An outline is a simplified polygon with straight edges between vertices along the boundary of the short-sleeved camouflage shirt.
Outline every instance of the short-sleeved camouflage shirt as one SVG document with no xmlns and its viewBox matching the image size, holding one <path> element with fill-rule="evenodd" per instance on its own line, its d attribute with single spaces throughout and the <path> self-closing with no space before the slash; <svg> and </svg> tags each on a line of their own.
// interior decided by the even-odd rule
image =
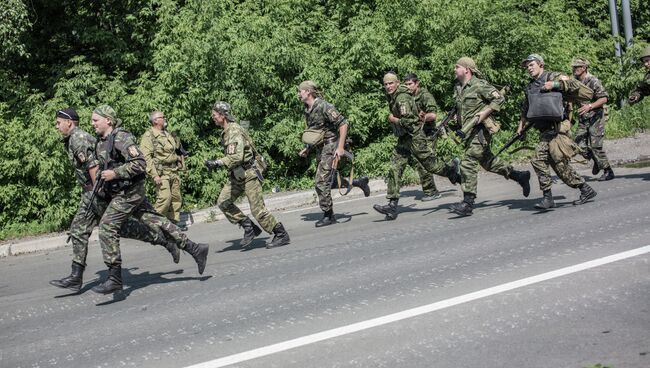
<svg viewBox="0 0 650 368">
<path fill-rule="evenodd" d="M 321 130 L 325 130 L 325 139 L 336 137 L 338 129 L 342 126 L 348 124 L 347 119 L 341 114 L 339 112 L 334 105 L 320 98 L 316 98 L 310 109 L 306 108 L 304 112 L 307 125 L 308 128 Z"/>
<path fill-rule="evenodd" d="M 75 171 L 75 177 L 81 186 L 85 186 L 91 184 L 91 179 L 87 171 L 98 165 L 98 161 L 95 155 L 95 150 L 96 140 L 92 135 L 75 126 L 68 136 L 63 138 L 67 153 L 71 163 Z"/>
</svg>

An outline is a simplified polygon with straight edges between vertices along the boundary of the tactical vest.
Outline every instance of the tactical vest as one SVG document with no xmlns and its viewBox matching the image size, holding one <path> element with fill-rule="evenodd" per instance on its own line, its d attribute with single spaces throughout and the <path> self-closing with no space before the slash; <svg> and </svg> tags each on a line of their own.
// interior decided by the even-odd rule
<svg viewBox="0 0 650 368">
<path fill-rule="evenodd" d="M 117 153 L 115 149 L 115 136 L 121 131 L 131 134 L 121 128 L 115 128 L 107 138 L 107 150 L 109 154 L 108 160 L 101 163 L 100 171 L 107 170 L 113 170 L 127 163 L 123 156 Z M 134 177 L 127 179 L 115 179 L 104 184 L 104 190 L 108 195 L 115 194 L 132 186 L 144 180 L 145 178 L 145 172 Z"/>
</svg>

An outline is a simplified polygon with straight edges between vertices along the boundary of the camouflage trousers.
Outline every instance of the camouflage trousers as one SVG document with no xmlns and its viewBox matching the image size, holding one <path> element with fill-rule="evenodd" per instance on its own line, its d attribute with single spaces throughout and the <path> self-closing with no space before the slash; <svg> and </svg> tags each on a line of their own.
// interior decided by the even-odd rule
<svg viewBox="0 0 650 368">
<path fill-rule="evenodd" d="M 479 134 L 475 134 L 468 144 L 464 153 L 464 156 L 461 162 L 461 170 L 462 182 L 461 187 L 464 193 L 470 193 L 476 195 L 477 191 L 479 171 L 481 166 L 487 171 L 502 175 L 507 179 L 514 168 L 498 157 L 490 163 L 490 161 L 494 156 L 491 150 L 491 135 L 484 133 L 484 144 L 479 138 Z"/>
<path fill-rule="evenodd" d="M 568 158 L 559 162 L 555 162 L 552 158 L 549 151 L 549 143 L 556 135 L 555 130 L 549 130 L 545 132 L 540 132 L 540 140 L 535 150 L 535 156 L 531 162 L 539 181 L 540 189 L 543 191 L 550 190 L 552 185 L 552 180 L 550 170 L 551 167 L 557 174 L 560 179 L 571 188 L 576 188 L 585 183 L 584 179 L 576 172 L 574 168 L 570 166 Z"/>
<path fill-rule="evenodd" d="M 575 140 L 581 149 L 583 157 L 588 158 L 589 151 L 600 169 L 610 168 L 610 164 L 603 148 L 603 144 L 605 132 L 605 124 L 607 120 L 607 116 L 605 116 L 603 111 L 601 108 L 600 112 L 595 113 L 593 117 L 588 119 L 580 119 L 575 135 Z"/>
<path fill-rule="evenodd" d="M 315 176 L 315 190 L 317 194 L 320 208 L 324 213 L 332 210 L 333 206 L 330 183 L 332 179 L 332 172 L 331 172 L 336 149 L 338 145 L 337 141 L 325 144 L 319 149 L 316 160 L 317 164 L 317 168 Z"/>
<path fill-rule="evenodd" d="M 265 207 L 262 188 L 261 184 L 254 171 L 251 169 L 245 171 L 245 179 L 236 179 L 231 171 L 230 179 L 223 188 L 217 200 L 217 204 L 226 217 L 231 223 L 235 224 L 239 223 L 247 217 L 234 203 L 239 197 L 245 194 L 249 202 L 251 213 L 260 225 L 267 233 L 271 233 L 278 222 Z"/>
<path fill-rule="evenodd" d="M 450 173 L 450 167 L 436 158 L 435 153 L 431 148 L 431 142 L 421 131 L 417 131 L 413 136 L 407 134 L 399 137 L 391 159 L 391 166 L 387 178 L 387 185 L 388 189 L 386 199 L 398 199 L 401 185 L 401 179 L 405 168 L 410 162 L 420 166 L 422 170 L 419 174 L 421 179 L 430 177 L 433 182 L 433 174 L 448 177 Z"/>
<path fill-rule="evenodd" d="M 409 159 L 408 165 L 415 169 L 418 175 L 419 179 L 424 195 L 427 196 L 433 195 L 437 190 L 435 182 L 434 176 L 428 173 L 424 167 L 416 160 L 415 160 L 412 155 Z M 427 138 L 427 144 L 428 148 L 433 154 L 435 157 L 435 141 Z"/>
<path fill-rule="evenodd" d="M 156 186 L 156 201 L 154 207 L 157 213 L 161 214 L 171 220 L 178 222 L 180 219 L 180 211 L 182 206 L 181 185 L 180 177 L 176 172 L 168 171 L 163 171 L 161 178 L 161 185 Z"/>
<path fill-rule="evenodd" d="M 145 199 L 144 181 L 134 185 L 117 194 L 113 195 L 99 221 L 99 239 L 105 265 L 121 265 L 121 255 L 119 242 L 123 227 L 127 233 L 137 232 L 137 228 L 132 228 L 131 217 L 151 231 L 161 232 L 166 242 L 172 241 L 181 249 L 185 248 L 186 237 L 177 226 L 173 224 L 170 220 L 155 212 L 154 207 Z"/>
</svg>

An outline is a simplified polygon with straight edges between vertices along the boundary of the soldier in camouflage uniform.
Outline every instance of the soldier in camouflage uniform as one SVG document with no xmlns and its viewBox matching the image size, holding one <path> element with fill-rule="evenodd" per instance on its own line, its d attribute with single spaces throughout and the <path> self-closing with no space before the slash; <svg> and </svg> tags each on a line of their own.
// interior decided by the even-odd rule
<svg viewBox="0 0 650 368">
<path fill-rule="evenodd" d="M 423 127 L 423 131 L 427 137 L 435 130 L 436 112 L 438 108 L 437 104 L 433 96 L 426 88 L 421 86 L 417 74 L 411 73 L 405 76 L 404 80 L 404 84 L 409 90 L 414 97 L 418 112 L 418 117 Z M 437 199 L 442 197 L 436 187 L 434 177 L 428 174 L 422 165 L 411 157 L 408 164 L 417 171 L 424 194 L 420 201 L 429 201 Z M 435 139 L 428 138 L 428 148 L 435 156 L 436 152 L 435 147 L 436 143 Z"/>
<path fill-rule="evenodd" d="M 339 113 L 335 106 L 323 99 L 322 93 L 313 81 L 304 81 L 298 87 L 298 96 L 305 105 L 304 113 L 307 128 L 324 132 L 323 142 L 314 147 L 310 146 L 300 152 L 300 157 L 307 157 L 309 150 L 317 149 L 317 171 L 315 177 L 315 188 L 319 201 L 319 205 L 324 214 L 322 219 L 315 223 L 316 228 L 337 223 L 333 210 L 333 203 L 331 195 L 332 169 L 337 167 L 341 157 L 344 153 L 349 125 L 347 119 Z M 368 177 L 353 179 L 352 185 L 362 189 L 366 198 L 371 193 L 368 184 Z M 346 181 L 341 186 L 348 186 L 347 179 L 342 179 Z"/>
<path fill-rule="evenodd" d="M 491 133 L 489 127 L 496 127 L 496 124 L 491 116 L 492 112 L 501 110 L 505 100 L 503 96 L 496 88 L 480 77 L 480 73 L 474 61 L 468 57 L 461 57 L 455 65 L 455 75 L 457 81 L 454 92 L 454 98 L 457 110 L 456 128 L 468 134 L 458 134 L 464 137 L 464 144 L 465 150 L 461 165 L 463 200 L 451 206 L 452 211 L 462 216 L 468 216 L 473 213 L 474 203 L 477 192 L 479 167 L 483 167 L 487 171 L 499 174 L 508 179 L 515 180 L 522 187 L 524 196 L 528 197 L 530 190 L 530 171 L 516 171 L 513 167 L 494 155 L 491 150 L 491 134 L 496 133 L 496 128 Z"/>
<path fill-rule="evenodd" d="M 580 197 L 572 203 L 576 205 L 582 204 L 595 197 L 596 193 L 575 170 L 569 163 L 570 157 L 559 161 L 554 160 L 550 153 L 549 143 L 559 134 L 559 123 L 541 120 L 535 122 L 534 127 L 539 130 L 540 140 L 535 151 L 535 157 L 531 163 L 538 177 L 540 188 L 543 192 L 543 200 L 534 206 L 545 211 L 556 206 L 551 191 L 552 181 L 550 168 L 551 166 L 563 182 L 572 188 L 578 188 L 580 192 Z M 526 68 L 528 73 L 532 80 L 525 89 L 525 99 L 522 105 L 522 113 L 517 133 L 522 135 L 524 131 L 524 125 L 528 118 L 530 93 L 543 93 L 549 91 L 561 92 L 563 97 L 565 109 L 564 113 L 565 119 L 569 117 L 566 111 L 566 95 L 575 92 L 580 89 L 580 83 L 574 79 L 560 73 L 545 71 L 543 58 L 537 54 L 532 54 L 522 61 L 522 67 Z"/>
<path fill-rule="evenodd" d="M 390 72 L 385 75 L 383 80 L 384 88 L 387 94 L 388 104 L 390 112 L 388 118 L 394 133 L 398 138 L 391 161 L 391 167 L 387 179 L 388 192 L 386 197 L 390 202 L 386 205 L 374 205 L 373 208 L 380 213 L 384 214 L 389 221 L 397 218 L 397 207 L 402 176 L 405 167 L 411 157 L 423 166 L 428 175 L 435 174 L 449 178 L 453 185 L 460 182 L 459 162 L 455 160 L 449 165 L 437 160 L 433 153 L 429 148 L 427 139 L 423 132 L 422 125 L 418 116 L 418 109 L 414 99 L 407 87 L 401 85 L 396 73 Z"/>
<path fill-rule="evenodd" d="M 98 293 L 106 294 L 122 290 L 121 266 L 122 262 L 119 244 L 120 236 L 120 229 L 130 216 L 140 219 L 146 226 L 157 226 L 170 235 L 173 234 L 182 241 L 178 246 L 190 254 L 197 263 L 199 274 L 203 273 L 209 249 L 207 245 L 195 243 L 185 237 L 176 226 L 163 216 L 157 214 L 145 196 L 144 179 L 146 168 L 146 162 L 131 133 L 120 128 L 121 120 L 117 118 L 115 111 L 111 106 L 103 105 L 94 110 L 91 118 L 93 127 L 100 138 L 97 143 L 95 151 L 101 171 L 98 176 L 105 182 L 102 186 L 103 194 L 107 199 L 108 205 L 99 222 L 99 239 L 104 261 L 108 268 L 108 279 L 91 289 Z"/>
<path fill-rule="evenodd" d="M 49 281 L 53 286 L 79 291 L 82 285 L 82 276 L 85 268 L 88 249 L 88 240 L 93 228 L 98 224 L 99 218 L 105 210 L 108 203 L 104 200 L 97 197 L 92 206 L 90 204 L 95 176 L 98 169 L 98 163 L 94 152 L 96 142 L 95 138 L 78 127 L 79 117 L 75 110 L 70 108 L 57 111 L 56 118 L 56 126 L 62 135 L 68 156 L 75 171 L 75 176 L 82 189 L 82 193 L 77 212 L 71 224 L 69 233 L 73 248 L 72 272 L 70 276 L 60 279 Z M 172 255 L 174 261 L 178 263 L 179 252 L 174 242 L 168 241 L 160 228 L 155 227 L 151 228 L 133 218 L 129 218 L 127 223 L 119 230 L 122 237 L 136 239 L 158 245 L 163 245 Z"/>
<path fill-rule="evenodd" d="M 642 81 L 638 85 L 636 89 L 631 93 L 628 99 L 628 103 L 631 105 L 635 104 L 639 102 L 646 96 L 650 95 L 650 45 L 647 45 L 643 51 L 640 56 L 640 59 L 644 65 L 646 69 L 646 73 Z"/>
<path fill-rule="evenodd" d="M 264 160 L 258 154 L 247 132 L 237 123 L 230 111 L 230 104 L 218 100 L 214 105 L 212 111 L 212 117 L 216 125 L 224 129 L 220 137 L 226 155 L 221 159 L 208 160 L 204 163 L 210 169 L 225 167 L 229 172 L 229 180 L 223 188 L 216 203 L 229 221 L 234 224 L 239 224 L 244 230 L 244 236 L 240 244 L 244 247 L 248 246 L 262 230 L 233 203 L 244 193 L 248 199 L 252 214 L 265 231 L 274 234 L 272 241 L 265 246 L 269 249 L 289 244 L 290 238 L 283 225 L 275 219 L 265 207 L 262 189 L 262 174 L 258 167 L 257 160 Z"/>
<path fill-rule="evenodd" d="M 157 212 L 165 216 L 185 231 L 187 227 L 179 225 L 180 215 L 180 210 L 182 206 L 181 188 L 181 181 L 179 173 L 183 168 L 183 157 L 180 153 L 181 143 L 176 135 L 166 130 L 167 122 L 163 113 L 159 111 L 152 111 L 149 116 L 151 126 L 143 135 L 140 142 L 140 147 L 145 157 L 147 165 L 147 175 L 152 178 L 156 187 L 157 198 L 154 207 Z"/>
<path fill-rule="evenodd" d="M 608 101 L 608 93 L 604 88 L 600 80 L 588 72 L 589 63 L 586 59 L 577 58 L 572 61 L 573 74 L 575 78 L 593 90 L 593 96 L 590 102 L 584 103 L 577 109 L 578 117 L 578 126 L 575 139 L 581 149 L 583 157 L 588 160 L 592 158 L 594 162 L 591 174 L 596 175 L 600 170 L 604 171 L 603 175 L 597 180 L 602 181 L 610 180 L 614 178 L 614 174 L 603 148 L 603 144 L 605 132 L 605 124 L 607 120 L 607 115 L 605 111 L 605 105 Z"/>
</svg>

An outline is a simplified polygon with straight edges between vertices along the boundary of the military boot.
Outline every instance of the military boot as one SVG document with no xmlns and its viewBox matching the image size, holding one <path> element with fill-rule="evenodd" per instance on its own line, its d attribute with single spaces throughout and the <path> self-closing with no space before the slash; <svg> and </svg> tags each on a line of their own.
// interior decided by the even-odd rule
<svg viewBox="0 0 650 368">
<path fill-rule="evenodd" d="M 184 250 L 192 256 L 195 261 L 197 265 L 199 274 L 203 274 L 204 270 L 206 266 L 207 258 L 209 251 L 209 246 L 206 244 L 196 243 L 187 238 Z"/>
<path fill-rule="evenodd" d="M 426 193 L 420 200 L 424 202 L 431 201 L 438 199 L 442 197 L 442 194 L 438 191 L 437 190 L 432 193 L 427 195 Z"/>
<path fill-rule="evenodd" d="M 102 294 L 108 294 L 123 290 L 122 276 L 121 271 L 121 265 L 110 265 L 108 271 L 108 276 L 106 280 L 102 283 L 92 288 L 92 291 Z"/>
<path fill-rule="evenodd" d="M 530 178 L 531 176 L 530 171 L 526 170 L 527 171 L 522 171 L 512 170 L 510 174 L 509 173 L 509 178 L 517 182 L 522 188 L 524 197 L 528 197 L 530 193 Z"/>
<path fill-rule="evenodd" d="M 470 216 L 473 214 L 474 202 L 477 195 L 470 193 L 464 193 L 464 198 L 461 202 L 454 204 L 450 206 L 451 211 L 461 216 Z"/>
<path fill-rule="evenodd" d="M 321 227 L 326 226 L 337 223 L 335 216 L 332 209 L 331 209 L 324 213 L 323 218 L 315 223 L 315 227 Z"/>
<path fill-rule="evenodd" d="M 269 249 L 286 245 L 290 243 L 290 238 L 284 227 L 282 223 L 278 223 L 273 229 L 274 237 L 270 243 L 266 245 L 266 248 Z"/>
<path fill-rule="evenodd" d="M 572 205 L 579 205 L 583 204 L 596 196 L 597 194 L 587 183 L 583 184 L 579 187 L 580 193 L 580 197 L 572 203 L 574 204 Z"/>
<path fill-rule="evenodd" d="M 167 241 L 161 245 L 172 255 L 173 262 L 177 264 L 179 263 L 180 257 L 180 251 L 176 244 L 176 242 L 172 241 Z"/>
<path fill-rule="evenodd" d="M 591 157 L 593 158 L 593 162 L 592 173 L 593 175 L 597 175 L 600 171 L 601 170 L 599 166 L 598 162 L 595 158 Z"/>
<path fill-rule="evenodd" d="M 538 209 L 545 210 L 547 210 L 555 207 L 555 202 L 554 202 L 551 190 L 547 190 L 543 191 L 543 198 L 541 202 L 537 203 L 534 207 Z"/>
<path fill-rule="evenodd" d="M 64 278 L 57 280 L 51 280 L 49 283 L 54 286 L 62 288 L 66 288 L 77 292 L 81 289 L 82 283 L 82 277 L 84 270 L 84 266 L 76 262 L 72 262 L 71 270 L 71 274 Z"/>
<path fill-rule="evenodd" d="M 249 217 L 247 217 L 238 224 L 244 229 L 244 234 L 242 239 L 240 242 L 240 246 L 244 248 L 251 244 L 254 238 L 260 235 L 262 231 L 256 224 L 251 221 Z"/>
<path fill-rule="evenodd" d="M 392 220 L 396 219 L 398 215 L 397 210 L 398 199 L 390 199 L 388 204 L 386 205 L 374 205 L 373 208 L 378 212 L 385 215 L 387 220 Z"/>
<path fill-rule="evenodd" d="M 601 181 L 606 181 L 614 179 L 615 177 L 614 173 L 611 167 L 607 167 L 609 168 L 605 168 L 604 171 L 603 175 L 597 180 Z"/>
<path fill-rule="evenodd" d="M 353 180 L 352 185 L 359 188 L 363 191 L 365 197 L 368 197 L 370 194 L 370 189 L 368 184 L 370 179 L 366 176 L 364 176 Z"/>
<path fill-rule="evenodd" d="M 461 183 L 462 180 L 461 171 L 460 165 L 461 161 L 459 158 L 455 157 L 456 158 L 452 159 L 451 163 L 448 167 L 449 176 L 448 177 L 451 183 L 455 185 Z"/>
</svg>

